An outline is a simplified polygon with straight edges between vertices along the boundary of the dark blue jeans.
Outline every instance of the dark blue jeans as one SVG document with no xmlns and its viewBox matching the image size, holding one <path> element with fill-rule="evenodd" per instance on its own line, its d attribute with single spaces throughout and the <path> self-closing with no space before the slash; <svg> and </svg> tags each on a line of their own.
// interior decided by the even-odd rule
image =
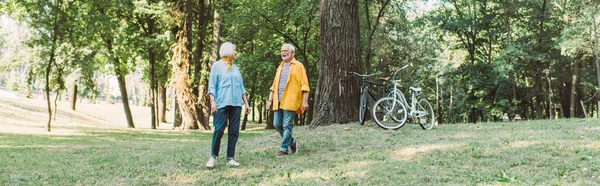
<svg viewBox="0 0 600 186">
<path fill-rule="evenodd" d="M 238 140 L 239 132 L 239 125 L 241 113 L 242 108 L 238 106 L 228 106 L 218 109 L 218 113 L 213 113 L 213 119 L 214 131 L 212 137 L 212 149 L 211 154 L 213 157 L 217 157 L 219 153 L 221 143 L 221 139 L 224 133 L 225 126 L 226 128 L 229 122 L 228 133 L 228 137 L 227 154 L 226 158 L 229 160 L 234 158 L 236 144 Z"/>
<path fill-rule="evenodd" d="M 285 152 L 287 152 L 288 148 L 293 142 L 293 135 L 292 137 L 293 129 L 293 125 L 295 114 L 295 112 L 281 109 L 274 111 L 274 117 L 273 124 L 276 130 L 278 131 L 282 138 L 282 143 L 280 149 L 280 151 Z"/>
</svg>

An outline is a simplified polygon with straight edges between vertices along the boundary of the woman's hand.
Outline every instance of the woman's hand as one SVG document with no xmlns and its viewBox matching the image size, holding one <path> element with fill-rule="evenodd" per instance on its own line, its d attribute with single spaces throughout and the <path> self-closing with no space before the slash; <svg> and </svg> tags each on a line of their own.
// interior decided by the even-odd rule
<svg viewBox="0 0 600 186">
<path fill-rule="evenodd" d="M 216 104 L 212 99 L 211 102 L 211 109 L 212 113 L 218 113 L 218 110 Z"/>
</svg>

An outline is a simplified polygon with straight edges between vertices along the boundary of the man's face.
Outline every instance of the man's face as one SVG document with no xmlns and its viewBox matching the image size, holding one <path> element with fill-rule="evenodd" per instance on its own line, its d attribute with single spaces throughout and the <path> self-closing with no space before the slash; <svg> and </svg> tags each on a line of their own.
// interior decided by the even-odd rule
<svg viewBox="0 0 600 186">
<path fill-rule="evenodd" d="M 282 46 L 281 51 L 281 56 L 284 61 L 288 61 L 292 59 L 293 57 L 293 53 L 289 48 L 289 46 Z"/>
</svg>

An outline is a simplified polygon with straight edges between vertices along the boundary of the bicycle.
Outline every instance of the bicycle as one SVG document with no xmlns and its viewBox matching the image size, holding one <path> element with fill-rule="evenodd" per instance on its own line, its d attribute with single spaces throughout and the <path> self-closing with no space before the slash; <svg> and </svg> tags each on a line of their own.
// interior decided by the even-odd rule
<svg viewBox="0 0 600 186">
<path fill-rule="evenodd" d="M 434 123 L 434 115 L 432 106 L 426 99 L 422 99 L 416 102 L 417 98 L 416 96 L 422 89 L 418 87 L 410 87 L 409 90 L 411 94 L 411 104 L 409 105 L 403 93 L 397 88 L 397 84 L 401 81 L 395 78 L 396 74 L 401 70 L 409 66 L 409 64 L 395 71 L 392 80 L 391 80 L 394 85 L 391 94 L 376 101 L 372 107 L 372 115 L 376 123 L 381 127 L 385 129 L 395 130 L 404 126 L 409 116 L 414 121 L 418 120 L 421 127 L 426 130 L 432 130 Z"/>
<path fill-rule="evenodd" d="M 377 100 L 374 92 L 370 89 L 369 90 L 369 85 L 379 86 L 380 87 L 385 88 L 385 83 L 390 80 L 390 77 L 383 77 L 378 79 L 383 82 L 382 83 L 374 82 L 367 79 L 369 77 L 380 74 L 378 73 L 368 74 L 360 74 L 356 72 L 349 72 L 350 75 L 362 77 L 361 78 L 361 85 L 360 90 L 358 115 L 360 124 L 363 125 L 366 119 L 366 116 L 368 108 L 367 106 L 368 102 L 367 98 L 368 98 L 369 95 L 373 100 Z M 388 92 L 390 91 L 386 91 L 386 93 Z"/>
</svg>

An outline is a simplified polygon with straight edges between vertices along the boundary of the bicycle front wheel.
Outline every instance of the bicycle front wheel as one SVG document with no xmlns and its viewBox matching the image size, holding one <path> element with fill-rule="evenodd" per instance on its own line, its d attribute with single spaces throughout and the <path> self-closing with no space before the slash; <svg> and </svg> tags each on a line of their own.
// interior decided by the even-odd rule
<svg viewBox="0 0 600 186">
<path fill-rule="evenodd" d="M 398 129 L 402 127 L 405 123 L 407 118 L 407 113 L 406 109 L 402 103 L 398 100 L 391 97 L 383 97 L 375 102 L 371 109 L 373 118 L 378 125 L 379 126 L 385 129 L 392 130 Z"/>
<path fill-rule="evenodd" d="M 425 130 L 430 130 L 432 129 L 434 125 L 435 119 L 434 113 L 431 105 L 427 100 L 423 99 L 421 99 L 418 104 L 417 109 L 418 111 L 423 113 L 424 114 L 419 114 L 418 119 L 418 121 L 421 127 Z"/>
<path fill-rule="evenodd" d="M 367 106 L 368 87 L 364 87 L 362 91 L 361 92 L 359 103 L 359 107 L 358 114 L 360 124 L 363 125 L 366 119 L 367 109 L 368 109 Z"/>
</svg>

